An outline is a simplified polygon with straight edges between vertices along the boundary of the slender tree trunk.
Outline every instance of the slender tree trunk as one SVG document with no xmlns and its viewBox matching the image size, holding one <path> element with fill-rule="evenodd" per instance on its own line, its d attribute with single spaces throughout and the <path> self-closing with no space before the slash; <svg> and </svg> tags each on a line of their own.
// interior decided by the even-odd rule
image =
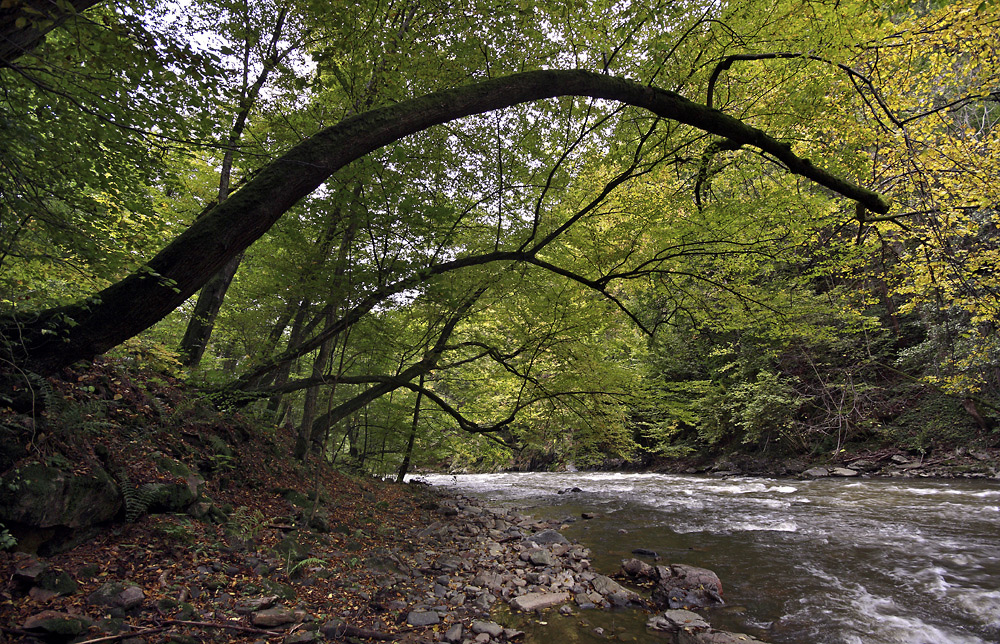
<svg viewBox="0 0 1000 644">
<path fill-rule="evenodd" d="M 297 343 L 301 338 L 302 330 L 309 304 L 309 299 L 304 299 L 299 303 L 299 308 L 295 315 L 290 333 L 289 344 Z M 275 375 L 274 380 L 274 385 L 282 385 L 287 382 L 290 375 L 292 365 L 292 361 L 288 361 L 280 366 Z M 278 393 L 270 397 L 267 408 L 267 410 L 273 412 L 278 410 L 284 394 Z"/>
<path fill-rule="evenodd" d="M 420 408 L 422 400 L 422 390 L 425 380 L 425 374 L 421 374 L 419 381 L 420 390 L 418 390 L 412 416 L 412 420 L 406 448 L 403 459 L 398 471 L 396 481 L 398 483 L 402 483 L 409 469 L 418 425 Z"/>
<path fill-rule="evenodd" d="M 227 292 L 234 278 L 243 257 L 243 252 L 239 252 L 227 261 L 223 266 L 206 284 L 200 292 L 191 318 L 180 346 L 181 362 L 188 367 L 196 367 L 201 361 L 214 329 L 214 325 L 222 306 Z M 278 53 L 277 46 L 288 10 L 282 9 L 277 18 L 268 50 L 269 54 L 261 72 L 253 84 L 249 84 L 250 55 L 251 45 L 250 41 L 244 42 L 243 76 L 240 98 L 240 109 L 230 132 L 220 174 L 218 200 L 220 204 L 226 200 L 230 192 L 231 178 L 235 152 L 243 133 L 250 113 L 269 75 L 284 54 Z"/>
<path fill-rule="evenodd" d="M 333 287 L 328 296 L 333 300 L 327 308 L 324 327 L 330 327 L 336 322 L 339 310 L 338 299 L 347 289 L 343 287 L 349 261 L 349 254 L 357 227 L 357 217 L 352 216 L 348 220 L 347 226 L 341 236 L 341 242 L 335 262 L 335 267 L 332 281 Z M 321 384 L 307 389 L 303 405 L 303 413 L 294 454 L 296 459 L 303 460 L 316 433 L 313 425 Z M 332 356 L 337 335 L 333 335 L 321 344 L 318 354 L 313 363 L 312 374 L 313 378 L 322 379 Z M 355 203 L 360 197 L 362 184 L 358 183 L 353 195 Z M 354 201 L 346 207 L 355 208 Z"/>
</svg>

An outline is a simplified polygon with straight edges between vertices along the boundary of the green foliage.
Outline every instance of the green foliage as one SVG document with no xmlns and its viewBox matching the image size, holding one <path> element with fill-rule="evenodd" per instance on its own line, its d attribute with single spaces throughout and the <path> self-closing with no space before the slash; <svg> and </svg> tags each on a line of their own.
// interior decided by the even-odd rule
<svg viewBox="0 0 1000 644">
<path fill-rule="evenodd" d="M 17 540 L 1 522 L 0 524 L 0 550 L 12 550 L 17 544 Z"/>
<path fill-rule="evenodd" d="M 20 70 L 1 69 L 0 150 L 0 311 L 27 320 L 38 309 L 90 294 L 143 264 L 219 196 L 221 167 L 232 168 L 234 187 L 282 150 L 348 116 L 428 92 L 518 70 L 579 67 L 669 88 L 764 130 L 839 177 L 892 193 L 893 211 L 880 219 L 780 170 L 771 159 L 708 137 L 701 131 L 600 101 L 562 98 L 471 117 L 409 137 L 353 164 L 289 210 L 243 257 L 196 381 L 213 389 L 240 379 L 237 387 L 176 412 L 170 424 L 208 419 L 219 408 L 252 407 L 273 433 L 290 431 L 310 440 L 322 454 L 384 477 L 411 456 L 415 466 L 490 469 L 506 466 L 520 453 L 591 464 L 646 452 L 669 457 L 707 448 L 831 450 L 897 429 L 896 442 L 930 447 L 962 438 L 937 422 L 902 412 L 910 376 L 956 397 L 978 396 L 995 409 L 1000 391 L 998 264 L 997 21 L 973 0 L 880 8 L 869 2 L 509 3 L 478 0 L 468 6 L 249 2 L 196 0 L 182 12 L 154 0 L 127 9 L 101 5 L 48 38 Z M 127 364 L 185 376 L 174 350 L 192 312 L 187 303 L 155 328 L 115 350 Z M 92 433 L 109 422 L 102 404 L 70 405 L 39 380 L 50 423 L 60 431 Z M 124 485 L 130 521 L 143 513 L 139 492 Z M 233 469 L 232 452 L 215 445 L 214 468 Z"/>
</svg>

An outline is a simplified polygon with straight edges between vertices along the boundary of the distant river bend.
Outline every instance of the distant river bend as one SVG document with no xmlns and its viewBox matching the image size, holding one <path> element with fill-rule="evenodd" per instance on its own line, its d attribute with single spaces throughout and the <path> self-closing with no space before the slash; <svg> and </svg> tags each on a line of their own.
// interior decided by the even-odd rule
<svg viewBox="0 0 1000 644">
<path fill-rule="evenodd" d="M 722 578 L 729 607 L 708 615 L 716 628 L 749 633 L 775 644 L 983 644 L 1000 642 L 1000 481 L 931 481 L 916 479 L 822 479 L 807 481 L 753 478 L 719 479 L 673 475 L 602 473 L 512 473 L 481 475 L 426 475 L 422 479 L 502 505 L 515 505 L 540 518 L 580 517 L 583 512 L 599 513 L 598 519 L 574 521 L 563 533 L 591 547 L 597 569 L 613 572 L 635 547 L 656 550 L 665 562 L 693 564 L 714 570 Z M 632 620 L 631 631 L 642 642 L 644 615 L 617 615 L 616 622 Z M 583 492 L 557 493 L 576 486 Z"/>
</svg>

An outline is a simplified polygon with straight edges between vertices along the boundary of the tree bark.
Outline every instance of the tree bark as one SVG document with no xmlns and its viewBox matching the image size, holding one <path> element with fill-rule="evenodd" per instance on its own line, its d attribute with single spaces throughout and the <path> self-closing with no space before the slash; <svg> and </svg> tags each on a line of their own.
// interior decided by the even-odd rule
<svg viewBox="0 0 1000 644">
<path fill-rule="evenodd" d="M 842 179 L 793 154 L 790 146 L 728 115 L 693 102 L 675 93 L 610 76 L 583 71 L 546 70 L 527 72 L 434 93 L 350 117 L 300 143 L 261 170 L 249 183 L 200 218 L 139 270 L 84 301 L 32 314 L 17 313 L 0 318 L 0 335 L 10 343 L 9 354 L 18 368 L 46 376 L 71 363 L 99 355 L 158 322 L 204 285 L 211 276 L 269 230 L 285 212 L 345 165 L 406 136 L 461 117 L 547 98 L 571 95 L 613 100 L 650 110 L 655 114 L 758 149 L 780 160 L 788 169 L 880 213 L 888 212 L 888 203 L 876 193 Z"/>
<path fill-rule="evenodd" d="M 418 389 L 412 417 L 411 425 L 404 456 L 397 473 L 396 483 L 403 483 L 410 467 L 411 459 L 419 422 L 419 415 L 422 398 L 425 379 L 426 374 L 421 373 L 419 380 Z"/>
</svg>

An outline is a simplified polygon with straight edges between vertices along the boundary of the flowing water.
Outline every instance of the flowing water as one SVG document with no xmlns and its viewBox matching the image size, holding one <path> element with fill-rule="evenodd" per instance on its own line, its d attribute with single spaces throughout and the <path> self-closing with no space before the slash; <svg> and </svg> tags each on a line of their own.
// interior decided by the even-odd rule
<svg viewBox="0 0 1000 644">
<path fill-rule="evenodd" d="M 822 479 L 807 481 L 753 478 L 720 479 L 677 475 L 607 473 L 507 473 L 482 475 L 431 475 L 420 477 L 430 483 L 473 495 L 497 505 L 514 505 L 539 518 L 579 518 L 582 512 L 598 512 L 597 519 L 572 521 L 562 532 L 592 548 L 594 567 L 603 572 L 614 572 L 635 547 L 656 550 L 664 563 L 685 563 L 715 570 L 723 582 L 727 606 L 707 615 L 716 628 L 747 633 L 776 644 L 975 644 L 1000 642 L 1000 481 L 933 481 L 910 479 Z M 607 616 L 591 610 L 586 618 L 596 625 L 612 620 L 622 639 L 655 640 L 643 630 L 647 614 L 633 610 Z M 531 629 L 528 637 L 539 643 L 559 640 L 592 641 L 583 636 L 554 632 L 555 624 Z M 582 492 L 556 493 L 570 487 L 580 487 Z"/>
</svg>

